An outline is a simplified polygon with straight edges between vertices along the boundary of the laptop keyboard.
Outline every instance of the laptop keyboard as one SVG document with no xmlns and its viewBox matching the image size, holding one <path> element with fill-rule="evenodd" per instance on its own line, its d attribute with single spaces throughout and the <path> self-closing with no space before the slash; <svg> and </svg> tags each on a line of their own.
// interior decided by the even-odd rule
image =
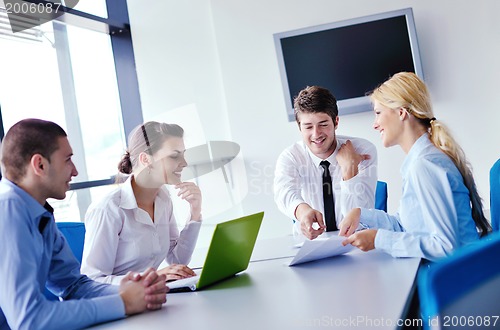
<svg viewBox="0 0 500 330">
<path fill-rule="evenodd" d="M 171 289 L 175 289 L 185 287 L 191 287 L 196 285 L 199 280 L 200 276 L 201 275 L 197 275 L 195 276 L 177 280 L 171 282 L 167 282 L 167 286 Z"/>
</svg>

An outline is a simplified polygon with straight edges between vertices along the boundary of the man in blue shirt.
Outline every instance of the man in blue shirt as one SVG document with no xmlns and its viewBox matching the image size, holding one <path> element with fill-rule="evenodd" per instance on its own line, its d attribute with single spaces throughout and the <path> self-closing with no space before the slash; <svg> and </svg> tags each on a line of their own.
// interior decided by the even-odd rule
<svg viewBox="0 0 500 330">
<path fill-rule="evenodd" d="M 118 287 L 95 282 L 80 273 L 80 266 L 67 243 L 58 230 L 54 221 L 53 210 L 47 202 L 48 198 L 63 199 L 73 176 L 78 174 L 72 159 L 72 150 L 64 130 L 55 123 L 34 119 L 27 119 L 19 122 L 10 129 L 3 140 L 2 155 L 3 178 L 0 182 L 0 250 L 3 254 L 0 258 L 0 329 L 67 329 L 80 328 L 142 312 L 146 310 L 160 309 L 166 298 L 165 276 L 159 276 L 152 268 L 141 274 L 129 273 Z M 52 292 L 61 297 L 63 301 L 48 301 L 43 293 L 46 286 Z"/>
</svg>

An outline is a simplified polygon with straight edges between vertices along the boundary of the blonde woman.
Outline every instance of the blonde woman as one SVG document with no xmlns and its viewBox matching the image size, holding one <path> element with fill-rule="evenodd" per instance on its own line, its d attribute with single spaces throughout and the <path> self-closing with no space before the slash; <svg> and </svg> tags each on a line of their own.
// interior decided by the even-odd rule
<svg viewBox="0 0 500 330">
<path fill-rule="evenodd" d="M 181 181 L 181 173 L 186 164 L 184 157 L 185 148 L 183 140 L 183 129 L 177 125 L 151 121 L 137 127 L 129 136 L 129 148 L 118 165 L 119 173 L 130 175 L 127 180 L 102 200 L 90 206 L 85 218 L 86 232 L 81 271 L 98 282 L 117 284 L 128 271 L 142 271 L 150 267 L 157 269 L 165 259 L 170 266 L 158 270 L 158 274 L 165 274 L 167 280 L 174 280 L 195 275 L 193 271 L 185 265 L 190 261 L 197 239 L 201 224 L 201 209 L 202 197 L 199 187 L 193 183 Z M 180 233 L 173 212 L 173 204 L 165 184 L 174 185 L 180 197 L 189 203 L 190 215 Z"/>
<path fill-rule="evenodd" d="M 434 116 L 427 87 L 414 73 L 403 72 L 396 74 L 373 91 L 371 97 L 375 114 L 374 129 L 379 131 L 384 147 L 399 145 L 407 155 L 400 170 L 403 177 L 403 192 L 398 213 L 391 215 L 379 210 L 355 208 L 347 214 L 340 225 L 340 235 L 347 236 L 344 245 L 351 244 L 364 251 L 378 249 L 397 257 L 420 257 L 433 260 L 446 256 L 459 247 L 470 243 L 487 234 L 491 228 L 482 211 L 482 202 L 478 194 L 472 173 L 463 151 L 453 138 L 443 123 Z M 359 228 L 368 228 L 367 230 L 355 231 Z"/>
</svg>

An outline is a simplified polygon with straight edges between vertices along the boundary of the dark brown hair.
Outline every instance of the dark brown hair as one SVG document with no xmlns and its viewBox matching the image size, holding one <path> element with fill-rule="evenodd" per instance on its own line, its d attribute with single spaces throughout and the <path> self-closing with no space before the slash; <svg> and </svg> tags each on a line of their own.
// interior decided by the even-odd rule
<svg viewBox="0 0 500 330">
<path fill-rule="evenodd" d="M 300 91 L 294 100 L 294 110 L 296 122 L 300 125 L 298 114 L 301 113 L 325 113 L 331 117 L 334 124 L 338 115 L 338 108 L 336 99 L 328 89 L 318 86 L 308 86 Z"/>
<path fill-rule="evenodd" d="M 161 123 L 153 121 L 149 121 L 137 127 L 130 133 L 128 143 L 128 149 L 117 166 L 120 173 L 130 174 L 137 165 L 138 160 L 140 153 L 144 152 L 150 155 L 154 155 L 157 151 L 161 149 L 165 141 L 170 137 L 183 137 L 184 130 L 179 125 L 173 124 Z"/>
<path fill-rule="evenodd" d="M 26 167 L 29 163 L 33 155 L 40 154 L 50 162 L 50 158 L 53 152 L 59 148 L 58 138 L 67 136 L 66 132 L 60 126 L 53 122 L 37 119 L 23 119 L 10 128 L 2 142 L 2 164 L 5 176 L 11 181 L 16 182 L 20 180 L 26 173 Z"/>
</svg>

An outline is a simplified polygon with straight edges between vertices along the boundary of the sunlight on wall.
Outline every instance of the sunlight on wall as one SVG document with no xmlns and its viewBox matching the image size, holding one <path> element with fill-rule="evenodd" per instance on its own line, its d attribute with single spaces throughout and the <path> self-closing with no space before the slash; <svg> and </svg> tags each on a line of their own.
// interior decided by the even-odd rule
<svg viewBox="0 0 500 330">
<path fill-rule="evenodd" d="M 183 180 L 194 182 L 201 188 L 203 201 L 202 206 L 203 224 L 197 246 L 207 246 L 210 241 L 215 223 L 228 220 L 219 216 L 225 212 L 234 208 L 239 208 L 242 201 L 248 193 L 247 174 L 242 152 L 236 143 L 227 141 L 207 141 L 199 115 L 195 104 L 189 104 L 147 119 L 146 121 L 154 120 L 159 122 L 174 123 L 180 125 L 185 131 L 184 140 L 187 151 L 185 156 L 189 166 L 183 172 Z M 174 205 L 174 214 L 181 230 L 189 216 L 189 204 L 178 197 L 176 189 L 169 184 L 168 188 Z M 205 151 L 192 156 L 189 151 L 195 148 Z M 205 168 L 200 175 L 193 175 L 196 171 L 196 167 Z M 195 178 L 186 180 L 187 176 Z M 207 165 L 211 170 L 206 170 Z M 243 215 L 240 211 L 236 214 Z"/>
</svg>

